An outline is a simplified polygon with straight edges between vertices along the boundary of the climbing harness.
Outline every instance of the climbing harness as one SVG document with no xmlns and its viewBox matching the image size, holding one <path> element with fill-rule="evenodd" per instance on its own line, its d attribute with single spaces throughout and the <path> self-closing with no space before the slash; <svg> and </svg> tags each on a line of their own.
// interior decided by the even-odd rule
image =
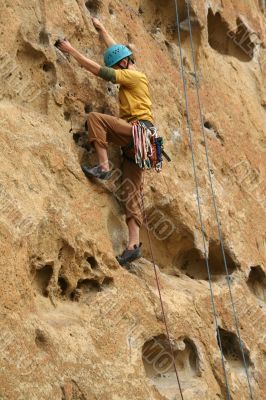
<svg viewBox="0 0 266 400">
<path fill-rule="evenodd" d="M 158 172 L 162 171 L 163 156 L 165 156 L 168 161 L 171 161 L 168 155 L 165 153 L 163 145 L 163 138 L 158 136 L 158 132 L 156 127 L 152 126 L 148 127 L 141 121 L 134 121 L 132 124 L 132 131 L 133 143 L 135 158 L 135 162 L 141 169 L 145 170 L 154 169 Z"/>
<path fill-rule="evenodd" d="M 150 232 L 148 228 L 148 223 L 147 214 L 145 210 L 144 197 L 143 191 L 144 183 L 144 173 L 143 176 L 143 182 L 141 190 L 141 198 L 144 221 L 146 227 L 149 244 L 151 257 L 154 271 L 157 288 L 159 296 L 162 313 L 163 319 L 164 324 L 168 342 L 173 364 L 176 377 L 181 398 L 181 400 L 184 400 L 184 398 L 180 380 L 177 367 L 175 360 L 174 351 L 170 335 L 170 331 L 168 325 L 166 317 L 166 312 L 165 312 L 160 286 L 161 288 L 158 272 L 156 266 L 154 254 L 153 252 L 151 239 Z"/>
<path fill-rule="evenodd" d="M 228 286 L 230 299 L 231 303 L 234 322 L 237 334 L 242 357 L 245 370 L 250 398 L 252 400 L 254 399 L 251 386 L 245 354 L 241 337 L 240 332 L 239 324 L 236 312 L 230 278 L 228 268 L 225 252 L 224 242 L 221 229 L 221 225 L 216 199 L 210 165 L 209 156 L 208 144 L 206 138 L 204 127 L 204 121 L 200 96 L 199 89 L 198 73 L 197 70 L 195 56 L 195 51 L 193 42 L 192 27 L 190 13 L 190 1 L 186 0 L 187 12 L 189 27 L 190 41 L 193 63 L 195 83 L 199 113 L 201 132 L 203 136 L 204 142 L 206 160 L 208 171 L 208 175 L 212 196 L 212 201 L 215 213 L 221 249 L 224 264 L 226 275 L 226 281 Z"/>
<path fill-rule="evenodd" d="M 229 387 L 227 374 L 225 366 L 225 360 L 223 352 L 221 337 L 218 324 L 218 319 L 211 279 L 211 275 L 207 252 L 207 248 L 205 236 L 205 230 L 202 213 L 199 190 L 199 186 L 196 168 L 196 162 L 193 143 L 193 138 L 191 125 L 187 91 L 187 85 L 185 75 L 182 51 L 181 42 L 181 36 L 179 20 L 179 10 L 177 0 L 175 0 L 176 13 L 178 36 L 181 64 L 181 71 L 184 89 L 189 140 L 192 156 L 192 161 L 196 190 L 198 210 L 203 242 L 206 267 L 207 268 L 209 284 L 210 289 L 212 306 L 218 342 L 221 354 L 221 358 L 226 388 L 226 396 L 227 400 L 231 399 L 230 387 Z M 208 152 L 208 148 L 204 128 L 204 123 L 199 91 L 199 84 L 197 74 L 195 58 L 195 53 L 193 43 L 193 39 L 190 14 L 190 4 L 189 0 L 186 0 L 187 13 L 189 26 L 190 40 L 194 68 L 194 72 L 199 110 L 200 114 L 201 128 L 204 139 L 205 151 L 207 163 L 209 179 L 212 193 L 212 198 L 218 229 L 219 236 L 223 258 L 226 274 L 226 280 L 228 284 L 234 319 L 240 347 L 243 359 L 248 385 L 251 400 L 254 400 L 252 393 L 250 381 L 242 342 L 240 334 L 238 320 L 236 314 L 228 269 L 221 230 L 221 226 L 214 191 Z"/>
</svg>

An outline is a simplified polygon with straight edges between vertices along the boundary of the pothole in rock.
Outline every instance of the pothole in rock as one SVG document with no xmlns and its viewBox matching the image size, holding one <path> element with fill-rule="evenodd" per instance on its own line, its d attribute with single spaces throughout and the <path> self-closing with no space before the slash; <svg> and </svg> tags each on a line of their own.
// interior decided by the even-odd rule
<svg viewBox="0 0 266 400">
<path fill-rule="evenodd" d="M 211 241 L 209 245 L 209 262 L 211 274 L 218 278 L 219 277 L 223 277 L 226 275 L 224 261 L 221 248 L 220 243 Z M 234 271 L 236 271 L 239 267 L 235 261 L 234 262 L 233 257 L 230 252 L 227 248 L 224 249 L 225 253 L 225 257 L 228 271 L 229 275 L 232 275 Z"/>
<path fill-rule="evenodd" d="M 83 131 L 79 131 L 74 133 L 73 134 L 73 139 L 76 145 L 80 147 L 86 149 L 84 150 L 90 151 L 91 149 L 88 138 L 88 136 L 87 132 Z"/>
<path fill-rule="evenodd" d="M 253 59 L 255 46 L 251 39 L 251 33 L 246 26 L 243 21 L 239 18 L 237 19 L 236 24 L 235 31 L 232 31 L 227 23 L 219 12 L 215 13 L 215 15 L 211 9 L 209 9 L 208 14 L 208 38 L 210 46 L 219 53 L 223 55 L 227 55 L 232 56 L 243 62 L 247 62 Z"/>
<path fill-rule="evenodd" d="M 54 68 L 53 64 L 49 62 L 45 62 L 42 64 L 42 68 L 44 72 L 48 72 L 53 70 Z"/>
<path fill-rule="evenodd" d="M 223 146 L 224 144 L 224 139 L 213 125 L 211 122 L 205 120 L 204 125 L 205 130 L 209 136 L 218 139 L 221 143 Z"/>
<path fill-rule="evenodd" d="M 46 61 L 41 66 L 42 70 L 44 71 L 47 82 L 50 85 L 55 85 L 56 81 L 56 70 L 53 64 L 53 63 Z"/>
<path fill-rule="evenodd" d="M 49 45 L 49 34 L 43 29 L 42 29 L 39 34 L 39 40 L 40 44 L 47 46 Z"/>
<path fill-rule="evenodd" d="M 49 341 L 47 336 L 45 332 L 42 330 L 38 328 L 37 328 L 35 332 L 35 342 L 37 346 L 43 350 L 46 350 L 49 345 Z"/>
<path fill-rule="evenodd" d="M 194 245 L 193 241 L 187 237 L 187 241 L 183 242 L 183 248 L 181 247 L 175 258 L 174 263 L 182 272 L 192 279 L 203 280 L 208 280 L 208 274 L 205 259 L 203 255 Z M 210 242 L 209 247 L 209 252 L 208 261 L 211 277 L 213 281 L 217 281 L 223 279 L 226 275 L 224 261 L 223 256 L 221 250 L 220 244 L 215 242 Z M 227 249 L 225 249 L 225 256 L 229 275 L 236 271 L 238 267 Z"/>
<path fill-rule="evenodd" d="M 97 261 L 95 257 L 91 256 L 87 256 L 86 259 L 87 263 L 90 265 L 91 269 L 97 269 L 99 266 Z"/>
<path fill-rule="evenodd" d="M 88 114 L 93 111 L 93 108 L 92 104 L 85 104 L 84 108 L 84 112 L 87 114 Z"/>
<path fill-rule="evenodd" d="M 260 265 L 251 267 L 247 283 L 249 288 L 254 295 L 260 300 L 266 302 L 266 274 Z"/>
<path fill-rule="evenodd" d="M 105 277 L 101 283 L 97 279 L 89 278 L 84 279 L 80 279 L 77 284 L 77 288 L 72 292 L 70 296 L 71 300 L 83 303 L 88 303 L 88 304 L 92 301 L 96 294 L 104 290 L 106 290 L 113 287 L 113 285 L 114 281 L 112 277 Z"/>
<path fill-rule="evenodd" d="M 67 111 L 65 111 L 64 114 L 64 120 L 67 121 L 71 121 L 71 113 Z"/>
<path fill-rule="evenodd" d="M 103 3 L 103 0 L 86 0 L 85 3 L 86 8 L 88 9 L 90 13 L 95 14 L 99 11 Z"/>
<path fill-rule="evenodd" d="M 238 337 L 233 333 L 229 331 L 223 329 L 219 327 L 219 334 L 220 332 L 222 350 L 225 358 L 227 361 L 232 371 L 237 374 L 245 374 L 245 366 L 241 348 Z M 246 364 L 248 368 L 252 365 L 250 358 L 249 353 L 245 346 L 243 342 L 242 343 L 243 351 Z M 218 334 L 217 336 L 217 342 L 218 340 Z M 219 341 L 218 344 L 219 346 Z"/>
<path fill-rule="evenodd" d="M 91 300 L 95 295 L 96 294 L 101 291 L 101 287 L 98 281 L 94 279 L 82 279 L 78 281 L 77 287 L 73 293 L 71 295 L 71 300 L 79 302 L 86 302 Z"/>
<path fill-rule="evenodd" d="M 173 399 L 178 393 L 178 389 L 176 383 L 175 364 L 179 373 L 181 380 L 186 382 L 186 385 L 194 385 L 200 375 L 198 350 L 192 340 L 188 338 L 184 338 L 173 344 L 174 356 L 174 362 L 168 340 L 165 335 L 159 335 L 147 341 L 142 348 L 142 359 L 146 375 L 153 383 L 162 395 L 166 396 L 167 399 Z"/>
<path fill-rule="evenodd" d="M 108 11 L 110 15 L 114 15 L 115 13 L 113 5 L 110 3 L 108 7 Z"/>
<path fill-rule="evenodd" d="M 62 296 L 63 294 L 63 296 L 67 294 L 69 290 L 70 287 L 68 279 L 64 276 L 59 276 L 58 281 L 58 285 L 60 289 L 61 293 Z"/>
<path fill-rule="evenodd" d="M 181 222 L 177 228 L 171 217 L 171 212 L 165 207 L 164 213 L 157 208 L 154 213 L 152 209 L 146 209 L 147 219 L 147 225 L 150 235 L 154 257 L 157 264 L 164 273 L 173 276 L 187 275 L 189 278 L 199 280 L 209 280 L 204 254 L 196 247 L 194 233 L 190 231 L 188 227 L 182 226 Z M 209 244 L 208 253 L 208 260 L 212 281 L 223 282 L 226 277 L 226 273 L 222 251 L 219 241 L 210 240 Z M 227 246 L 224 246 L 225 257 L 229 276 L 239 269 L 239 265 L 234 255 Z M 150 248 L 146 228 L 141 228 L 141 240 L 143 244 L 143 256 L 150 260 Z"/>
<path fill-rule="evenodd" d="M 40 294 L 46 297 L 48 297 L 48 286 L 52 277 L 53 273 L 53 267 L 50 265 L 46 265 L 40 268 L 39 268 L 35 271 L 34 282 L 34 286 Z"/>
<path fill-rule="evenodd" d="M 62 263 L 60 264 L 69 265 L 73 259 L 75 255 L 75 251 L 73 247 L 68 243 L 64 240 L 60 240 L 58 244 L 58 249 L 59 247 L 58 254 L 58 260 Z"/>
<path fill-rule="evenodd" d="M 105 277 L 102 283 L 101 284 L 101 290 L 109 290 L 113 288 L 114 284 L 114 279 L 111 277 Z"/>
</svg>

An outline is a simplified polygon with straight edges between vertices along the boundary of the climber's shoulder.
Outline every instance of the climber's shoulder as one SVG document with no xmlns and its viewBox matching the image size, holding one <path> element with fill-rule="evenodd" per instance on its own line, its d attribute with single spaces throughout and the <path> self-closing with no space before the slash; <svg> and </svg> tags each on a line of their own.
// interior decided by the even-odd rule
<svg viewBox="0 0 266 400">
<path fill-rule="evenodd" d="M 115 70 L 116 78 L 116 83 L 120 84 L 121 85 L 134 85 L 140 82 L 141 81 L 147 81 L 147 79 L 146 75 L 142 72 L 138 71 L 134 69 L 126 69 L 124 70 Z"/>
</svg>

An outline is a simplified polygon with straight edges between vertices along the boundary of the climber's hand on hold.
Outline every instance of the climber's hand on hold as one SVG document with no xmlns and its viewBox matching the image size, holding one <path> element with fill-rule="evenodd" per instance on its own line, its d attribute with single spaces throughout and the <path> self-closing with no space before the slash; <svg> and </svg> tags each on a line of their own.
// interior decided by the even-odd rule
<svg viewBox="0 0 266 400">
<path fill-rule="evenodd" d="M 95 28 L 101 35 L 107 47 L 110 47 L 117 43 L 114 40 L 107 31 L 105 27 L 98 19 L 94 17 L 93 19 L 92 17 L 92 21 Z"/>
<path fill-rule="evenodd" d="M 70 54 L 73 49 L 72 45 L 70 43 L 67 39 L 63 39 L 65 40 L 60 40 L 57 46 L 60 50 L 66 53 Z"/>
<path fill-rule="evenodd" d="M 104 31 L 105 29 L 103 24 L 96 18 L 92 18 L 92 21 L 94 26 L 97 31 Z"/>
</svg>

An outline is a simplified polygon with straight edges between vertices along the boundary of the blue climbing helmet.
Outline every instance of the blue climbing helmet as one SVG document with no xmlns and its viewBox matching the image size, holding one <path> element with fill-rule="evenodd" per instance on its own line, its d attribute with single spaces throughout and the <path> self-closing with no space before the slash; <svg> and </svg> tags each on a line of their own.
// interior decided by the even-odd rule
<svg viewBox="0 0 266 400">
<path fill-rule="evenodd" d="M 107 67 L 111 67 L 118 63 L 120 61 L 127 57 L 131 56 L 133 54 L 131 50 L 127 47 L 123 45 L 120 44 L 116 44 L 108 48 L 104 55 L 104 62 Z"/>
</svg>

